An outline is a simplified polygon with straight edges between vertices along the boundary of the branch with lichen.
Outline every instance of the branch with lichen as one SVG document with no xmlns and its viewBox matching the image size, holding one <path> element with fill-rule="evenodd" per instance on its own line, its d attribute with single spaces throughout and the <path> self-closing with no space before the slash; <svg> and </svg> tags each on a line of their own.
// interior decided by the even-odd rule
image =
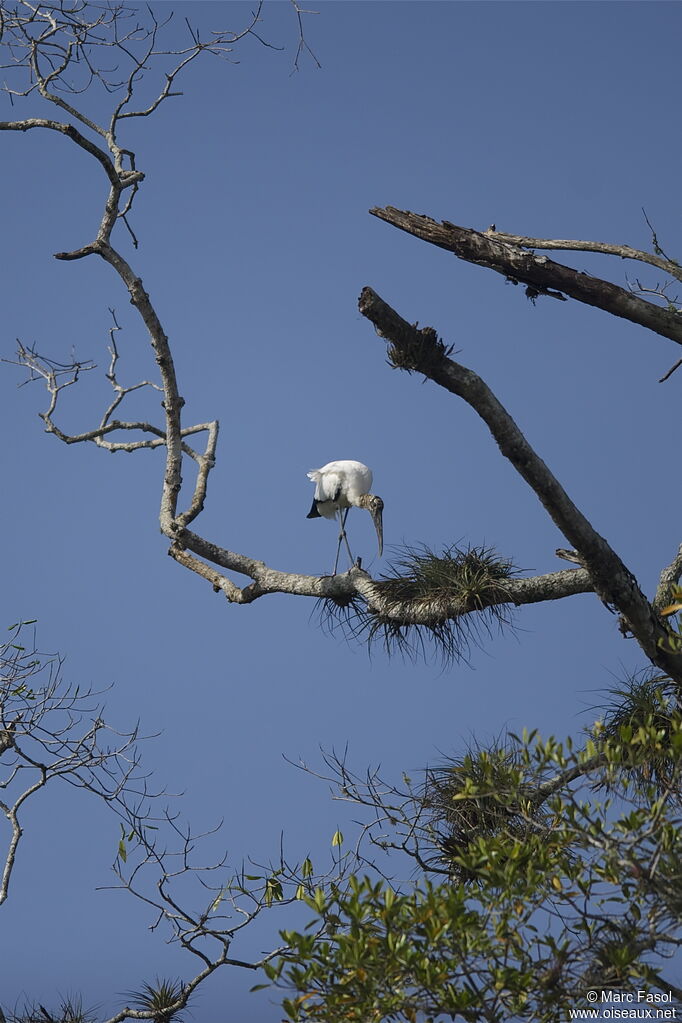
<svg viewBox="0 0 682 1023">
<path fill-rule="evenodd" d="M 585 569 L 572 569 L 523 578 L 509 561 L 489 547 L 451 547 L 438 554 L 423 546 L 405 549 L 380 580 L 358 577 L 355 584 L 361 600 L 328 599 L 322 606 L 322 619 L 330 629 L 340 627 L 344 633 L 371 645 L 378 643 L 389 653 L 397 652 L 414 658 L 433 646 L 445 664 L 467 659 L 472 647 L 479 647 L 494 631 L 515 628 L 514 609 L 523 605 L 561 599 L 574 595 L 594 592 L 590 576 Z"/>
</svg>

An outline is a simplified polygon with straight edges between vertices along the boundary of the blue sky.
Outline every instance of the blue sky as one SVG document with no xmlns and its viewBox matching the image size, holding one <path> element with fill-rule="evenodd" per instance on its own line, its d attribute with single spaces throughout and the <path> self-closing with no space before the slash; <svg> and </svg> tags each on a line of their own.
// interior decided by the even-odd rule
<svg viewBox="0 0 682 1023">
<path fill-rule="evenodd" d="M 385 505 L 385 563 L 364 562 L 377 573 L 401 544 L 490 544 L 530 573 L 555 570 L 562 538 L 469 409 L 428 382 L 388 369 L 383 345 L 356 310 L 360 289 L 369 284 L 408 320 L 432 325 L 491 386 L 592 523 L 615 547 L 649 594 L 680 541 L 675 442 L 682 374 L 656 382 L 679 355 L 673 343 L 574 302 L 530 301 L 498 275 L 467 265 L 368 216 L 370 206 L 393 205 L 480 229 L 650 245 L 643 206 L 668 253 L 680 256 L 679 46 L 682 8 L 674 3 L 539 3 L 321 2 L 306 23 L 307 38 L 322 64 L 290 75 L 297 28 L 287 3 L 265 7 L 263 34 L 288 48 L 282 53 L 245 41 L 236 64 L 207 60 L 186 74 L 184 94 L 129 131 L 145 179 L 132 220 L 141 244 L 136 254 L 120 235 L 171 337 L 188 421 L 221 420 L 221 445 L 199 531 L 218 543 L 289 571 L 321 574 L 331 567 L 336 536 L 329 522 L 305 519 L 312 495 L 306 472 L 334 458 L 355 458 L 370 464 Z M 103 689 L 111 722 L 161 733 L 145 748 L 145 763 L 170 791 L 183 791 L 182 810 L 199 830 L 222 818 L 231 861 L 277 857 L 281 832 L 292 856 L 325 855 L 337 825 L 352 836 L 354 814 L 316 781 L 286 764 L 282 755 L 320 767 L 320 748 L 348 747 L 352 766 L 380 765 L 388 779 L 414 773 L 477 735 L 481 740 L 525 726 L 560 735 L 580 729 L 602 689 L 643 662 L 597 599 L 589 596 L 518 611 L 518 633 L 496 637 L 455 668 L 387 659 L 321 630 L 312 601 L 279 595 L 234 608 L 169 559 L 156 523 L 163 459 L 148 452 L 113 458 L 94 448 L 64 446 L 41 432 L 39 387 L 17 388 L 18 371 L 2 367 L 0 414 L 5 445 L 3 621 L 38 618 L 40 647 L 64 653 L 68 678 Z M 5 917 L 3 1005 L 27 995 L 53 1005 L 57 994 L 82 991 L 86 1004 L 118 1005 L 122 993 L 157 975 L 182 976 L 194 966 L 148 931 L 147 914 L 123 895 L 101 892 L 118 838 L 117 823 L 84 794 L 54 789 L 28 808 L 25 843 Z M 120 318 L 121 371 L 127 381 L 153 374 L 153 360 L 121 286 L 104 263 L 56 263 L 51 254 L 89 241 L 103 196 L 104 176 L 65 140 L 35 133 L 2 135 L 2 354 L 11 357 L 16 336 L 58 359 L 71 349 L 104 365 L 111 306 Z M 204 987 L 192 1018 L 267 1023 L 281 1018 L 271 994 L 247 996 L 253 977 L 225 971 Z M 178 3 L 170 37 L 179 38 L 185 14 L 206 28 L 244 23 L 250 4 Z M 107 395 L 101 379 L 90 373 L 64 403 L 65 428 L 88 429 Z M 583 254 L 564 261 L 622 284 L 629 265 Z M 374 548 L 369 517 L 355 512 L 348 521 L 351 539 L 369 560 Z M 283 915 L 233 950 L 244 958 L 270 946 Z M 2 117 L 45 113 L 29 102 Z M 155 396 L 133 406 L 156 415 Z"/>
</svg>

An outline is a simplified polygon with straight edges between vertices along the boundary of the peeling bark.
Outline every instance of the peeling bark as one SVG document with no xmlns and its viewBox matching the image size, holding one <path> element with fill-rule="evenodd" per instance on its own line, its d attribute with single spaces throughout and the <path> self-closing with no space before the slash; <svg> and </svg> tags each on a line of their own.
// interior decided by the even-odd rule
<svg viewBox="0 0 682 1023">
<path fill-rule="evenodd" d="M 426 216 L 399 210 L 389 206 L 385 208 L 372 208 L 369 213 L 412 235 L 453 253 L 460 259 L 491 269 L 515 282 L 526 284 L 531 298 L 538 294 L 551 294 L 555 297 L 567 296 L 643 326 L 682 345 L 682 316 L 678 313 L 647 302 L 626 290 L 609 282 L 581 272 L 513 244 L 498 240 L 494 232 L 484 233 L 458 226 L 445 221 L 440 223 Z"/>
</svg>

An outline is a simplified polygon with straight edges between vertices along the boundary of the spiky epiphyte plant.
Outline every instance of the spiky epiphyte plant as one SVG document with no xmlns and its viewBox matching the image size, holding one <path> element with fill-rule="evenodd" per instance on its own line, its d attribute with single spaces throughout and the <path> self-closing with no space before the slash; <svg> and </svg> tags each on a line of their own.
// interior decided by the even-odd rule
<svg viewBox="0 0 682 1023">
<path fill-rule="evenodd" d="M 155 1023 L 182 1023 L 182 1017 L 179 1010 L 173 1008 L 184 993 L 184 985 L 180 980 L 164 979 L 156 977 L 154 984 L 143 983 L 139 991 L 132 991 L 127 993 L 130 1006 L 154 1013 L 153 1019 Z"/>
<path fill-rule="evenodd" d="M 592 738 L 598 737 L 600 742 L 619 748 L 617 773 L 605 768 L 605 773 L 597 787 L 623 788 L 623 779 L 635 792 L 640 791 L 645 799 L 649 800 L 651 786 L 671 800 L 682 803 L 682 711 L 679 694 L 674 683 L 666 676 L 647 671 L 631 677 L 609 691 L 612 699 L 603 712 L 603 719 L 592 734 Z"/>
<path fill-rule="evenodd" d="M 515 575 L 513 564 L 490 548 L 451 546 L 438 555 L 423 545 L 415 548 L 407 547 L 401 557 L 392 564 L 390 571 L 372 585 L 377 598 L 369 607 L 356 598 L 344 605 L 330 601 L 325 602 L 323 613 L 331 627 L 339 624 L 353 636 L 373 643 L 379 638 L 389 653 L 397 651 L 412 657 L 424 652 L 428 641 L 435 646 L 445 664 L 467 658 L 472 644 L 480 645 L 485 635 L 491 635 L 493 627 L 512 626 L 510 599 L 505 583 Z"/>
<path fill-rule="evenodd" d="M 641 964 L 642 950 L 641 942 L 637 937 L 637 922 L 626 917 L 619 920 L 607 919 L 596 922 L 590 948 L 592 956 L 592 962 L 588 973 L 582 980 L 591 986 L 607 989 L 612 988 L 627 988 L 632 982 L 631 966 L 636 963 Z"/>
<path fill-rule="evenodd" d="M 423 806 L 429 817 L 437 861 L 451 865 L 453 873 L 460 875 L 464 872 L 454 861 L 481 839 L 496 836 L 503 843 L 507 840 L 515 841 L 532 835 L 541 836 L 545 813 L 533 803 L 520 750 L 510 741 L 485 748 L 474 746 L 462 757 L 448 759 L 441 765 L 427 770 L 422 792 Z"/>
<path fill-rule="evenodd" d="M 440 366 L 444 359 L 450 358 L 454 351 L 454 346 L 446 346 L 440 338 L 434 328 L 427 326 L 417 330 L 417 336 L 411 329 L 409 333 L 402 331 L 397 332 L 390 342 L 387 349 L 387 362 L 393 368 L 404 370 L 408 372 L 419 372 L 426 373 L 429 369 Z"/>
<path fill-rule="evenodd" d="M 97 1017 L 95 1008 L 85 1008 L 79 996 L 67 996 L 62 999 L 58 1007 L 54 1010 L 50 1010 L 38 1003 L 26 1003 L 22 1010 L 2 1015 L 10 1023 L 96 1023 Z"/>
<path fill-rule="evenodd" d="M 498 554 L 492 548 L 451 546 L 438 555 L 425 546 L 406 549 L 404 556 L 393 563 L 392 574 L 384 575 L 377 585 L 384 600 L 399 605 L 410 602 L 431 613 L 436 618 L 489 609 L 491 602 L 509 600 L 503 585 L 515 573 L 511 562 Z"/>
</svg>

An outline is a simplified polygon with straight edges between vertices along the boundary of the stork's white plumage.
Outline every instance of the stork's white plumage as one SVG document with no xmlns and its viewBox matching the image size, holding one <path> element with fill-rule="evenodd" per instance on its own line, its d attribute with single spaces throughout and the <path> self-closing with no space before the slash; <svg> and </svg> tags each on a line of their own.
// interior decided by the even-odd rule
<svg viewBox="0 0 682 1023">
<path fill-rule="evenodd" d="M 340 528 L 334 569 L 332 574 L 336 574 L 341 543 L 345 541 L 352 567 L 354 562 L 345 531 L 346 518 L 351 507 L 363 508 L 369 511 L 372 517 L 377 535 L 379 557 L 383 550 L 383 535 L 382 514 L 384 505 L 381 498 L 369 493 L 373 478 L 372 471 L 363 463 L 352 460 L 331 461 L 320 469 L 312 470 L 306 475 L 316 484 L 314 499 L 307 518 L 322 517 L 333 519 L 338 517 Z"/>
</svg>

